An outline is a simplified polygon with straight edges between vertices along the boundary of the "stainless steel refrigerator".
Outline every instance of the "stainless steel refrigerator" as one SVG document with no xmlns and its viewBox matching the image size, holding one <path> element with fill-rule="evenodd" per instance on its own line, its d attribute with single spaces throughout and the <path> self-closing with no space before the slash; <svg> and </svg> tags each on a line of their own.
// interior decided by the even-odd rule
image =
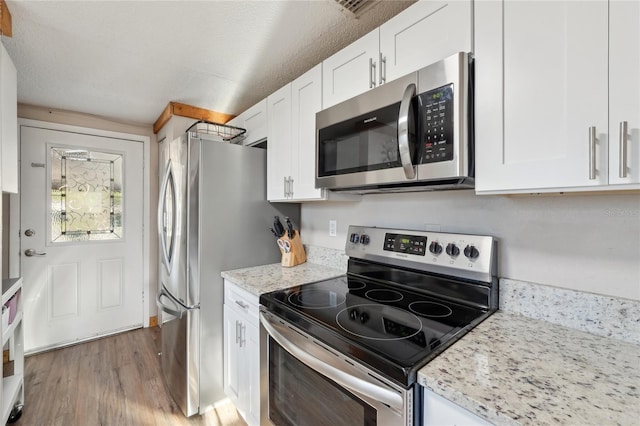
<svg viewBox="0 0 640 426">
<path fill-rule="evenodd" d="M 158 213 L 159 243 L 159 289 L 157 303 L 161 320 L 161 364 L 167 387 L 186 416 L 207 411 L 218 401 L 224 398 L 223 385 L 223 283 L 220 271 L 278 262 L 281 257 L 275 238 L 269 230 L 275 215 L 290 217 L 295 222 L 299 222 L 299 206 L 291 204 L 272 204 L 266 201 L 266 150 L 221 142 L 219 137 L 206 126 L 196 128 L 200 131 L 190 131 L 175 140 L 161 142 L 159 155 L 161 179 Z"/>
</svg>

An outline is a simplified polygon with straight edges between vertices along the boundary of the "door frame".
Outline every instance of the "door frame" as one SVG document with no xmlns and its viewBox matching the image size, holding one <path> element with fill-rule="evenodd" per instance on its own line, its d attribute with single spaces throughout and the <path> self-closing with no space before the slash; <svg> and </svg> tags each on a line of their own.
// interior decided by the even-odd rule
<svg viewBox="0 0 640 426">
<path fill-rule="evenodd" d="M 21 127 L 24 126 L 104 137 L 129 140 L 143 143 L 143 266 L 143 293 L 142 297 L 143 311 L 142 323 L 145 328 L 150 326 L 150 304 L 153 300 L 154 294 L 150 280 L 150 229 L 151 225 L 150 192 L 150 145 L 151 141 L 149 136 L 103 130 L 71 125 L 48 122 L 38 120 L 18 118 L 18 138 L 19 144 L 18 153 L 20 153 L 21 137 Z M 20 276 L 20 192 L 10 195 L 9 254 L 9 277 L 15 277 Z M 19 157 L 18 162 L 18 171 L 22 165 Z"/>
</svg>

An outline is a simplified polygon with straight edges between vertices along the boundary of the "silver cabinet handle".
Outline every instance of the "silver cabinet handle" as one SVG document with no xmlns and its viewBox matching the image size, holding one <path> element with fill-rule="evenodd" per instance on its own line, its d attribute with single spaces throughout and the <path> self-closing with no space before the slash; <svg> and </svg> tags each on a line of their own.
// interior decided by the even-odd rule
<svg viewBox="0 0 640 426">
<path fill-rule="evenodd" d="M 238 305 L 243 309 L 247 309 L 249 306 L 249 305 L 239 300 L 237 300 L 234 302 Z"/>
<path fill-rule="evenodd" d="M 375 82 L 375 77 L 376 71 L 375 73 L 376 68 L 376 64 L 374 63 L 372 58 L 370 58 L 369 63 L 369 67 L 370 67 L 369 71 L 370 79 L 370 84 L 369 88 L 371 88 L 375 87 L 376 83 Z"/>
<path fill-rule="evenodd" d="M 239 334 L 240 323 L 237 319 L 235 322 L 235 333 L 236 335 L 235 340 L 236 344 L 239 344 L 240 340 L 240 332 Z"/>
<path fill-rule="evenodd" d="M 592 125 L 589 129 L 589 180 L 596 180 L 596 152 L 595 154 L 596 148 L 596 127 Z"/>
<path fill-rule="evenodd" d="M 402 165 L 406 179 L 413 179 L 415 176 L 415 171 L 412 162 L 409 141 L 409 131 L 408 127 L 409 121 L 409 112 L 411 104 L 411 101 L 416 92 L 416 85 L 412 83 L 406 87 L 400 106 L 398 121 L 398 146 Z"/>
<path fill-rule="evenodd" d="M 380 65 L 379 70 L 379 85 L 380 85 L 386 82 L 386 76 L 385 78 L 386 72 L 386 59 L 383 55 L 381 51 L 379 54 L 379 61 Z M 384 67 L 384 72 L 383 70 Z"/>
<path fill-rule="evenodd" d="M 246 333 L 246 325 L 241 322 L 240 325 L 240 337 L 239 346 L 242 348 L 246 343 L 246 337 L 245 339 Z"/>
<path fill-rule="evenodd" d="M 283 178 L 283 183 L 284 193 L 284 197 L 287 198 L 288 194 L 287 190 L 287 186 L 288 180 L 286 176 L 284 177 Z"/>
<path fill-rule="evenodd" d="M 290 185 L 289 192 L 289 197 L 292 198 L 293 198 L 294 191 L 293 190 L 293 185 L 294 181 L 292 177 L 290 175 L 289 180 Z"/>
<path fill-rule="evenodd" d="M 24 253 L 27 257 L 38 256 L 44 256 L 48 253 L 45 252 L 41 253 L 36 252 L 36 250 L 34 249 L 26 249 L 24 252 Z"/>
<path fill-rule="evenodd" d="M 619 147 L 620 151 L 619 156 L 619 178 L 627 178 L 627 145 L 628 121 L 621 121 L 619 127 Z"/>
</svg>

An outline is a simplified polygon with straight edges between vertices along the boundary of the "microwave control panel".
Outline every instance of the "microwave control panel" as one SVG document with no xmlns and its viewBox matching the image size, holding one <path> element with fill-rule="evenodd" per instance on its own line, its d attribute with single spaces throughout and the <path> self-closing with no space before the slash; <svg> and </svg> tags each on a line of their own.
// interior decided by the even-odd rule
<svg viewBox="0 0 640 426">
<path fill-rule="evenodd" d="M 454 96 L 453 83 L 440 88 L 419 94 L 418 97 L 420 115 L 420 122 L 419 129 L 421 137 L 420 139 L 418 164 L 422 164 L 453 160 L 454 122 L 453 118 L 454 112 Z"/>
</svg>

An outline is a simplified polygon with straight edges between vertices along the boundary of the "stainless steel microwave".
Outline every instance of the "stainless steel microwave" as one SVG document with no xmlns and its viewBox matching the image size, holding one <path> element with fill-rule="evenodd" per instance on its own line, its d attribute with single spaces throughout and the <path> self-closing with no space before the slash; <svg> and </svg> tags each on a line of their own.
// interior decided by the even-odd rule
<svg viewBox="0 0 640 426">
<path fill-rule="evenodd" d="M 378 192 L 395 192 L 463 188 L 474 188 L 473 107 L 473 61 L 469 54 L 460 52 L 436 63 L 385 84 L 316 114 L 316 187 L 357 193 Z"/>
</svg>

